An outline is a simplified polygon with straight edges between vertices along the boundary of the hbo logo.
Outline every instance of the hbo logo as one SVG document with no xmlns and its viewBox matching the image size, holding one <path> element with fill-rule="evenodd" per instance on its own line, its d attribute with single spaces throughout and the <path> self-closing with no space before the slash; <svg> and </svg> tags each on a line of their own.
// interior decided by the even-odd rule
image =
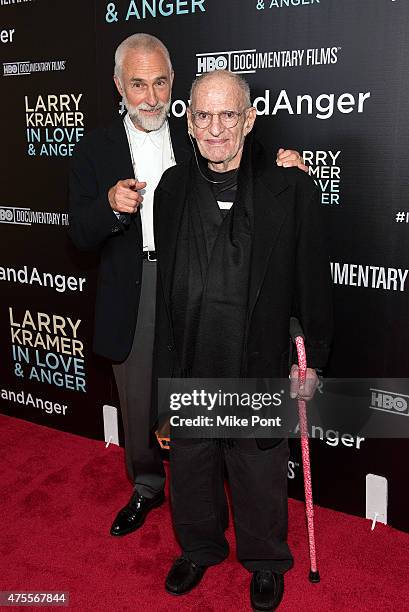
<svg viewBox="0 0 409 612">
<path fill-rule="evenodd" d="M 5 74 L 18 74 L 18 68 L 17 64 L 12 64 L 8 63 L 10 64 L 3 64 L 4 75 Z"/>
<path fill-rule="evenodd" d="M 9 222 L 13 221 L 13 211 L 9 209 L 1 208 L 0 211 L 0 222 Z"/>
<path fill-rule="evenodd" d="M 228 60 L 226 56 L 221 55 L 219 56 L 210 56 L 198 57 L 198 68 L 197 73 L 206 72 L 217 70 L 223 70 L 228 69 Z"/>
<path fill-rule="evenodd" d="M 395 411 L 402 414 L 408 414 L 408 405 L 406 399 L 403 397 L 397 396 L 382 392 L 378 392 L 372 391 L 372 397 L 371 406 L 375 408 L 388 410 Z"/>
</svg>

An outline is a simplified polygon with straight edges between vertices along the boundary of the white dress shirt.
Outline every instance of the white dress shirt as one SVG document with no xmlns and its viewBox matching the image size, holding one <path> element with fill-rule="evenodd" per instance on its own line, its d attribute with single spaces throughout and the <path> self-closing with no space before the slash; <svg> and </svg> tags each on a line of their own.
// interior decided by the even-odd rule
<svg viewBox="0 0 409 612">
<path fill-rule="evenodd" d="M 176 163 L 173 153 L 168 122 L 166 121 L 158 131 L 145 132 L 136 128 L 127 113 L 125 120 L 126 126 L 134 163 L 135 180 L 148 183 L 140 192 L 144 199 L 140 207 L 144 251 L 155 251 L 153 224 L 153 204 L 154 192 L 164 171 Z"/>
</svg>

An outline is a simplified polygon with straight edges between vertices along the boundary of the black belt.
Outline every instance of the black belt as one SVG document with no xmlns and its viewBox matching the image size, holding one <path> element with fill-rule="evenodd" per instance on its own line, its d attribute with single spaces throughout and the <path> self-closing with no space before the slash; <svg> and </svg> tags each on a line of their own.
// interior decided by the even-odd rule
<svg viewBox="0 0 409 612">
<path fill-rule="evenodd" d="M 146 260 L 153 262 L 157 260 L 157 258 L 156 251 L 143 251 L 143 259 Z"/>
</svg>

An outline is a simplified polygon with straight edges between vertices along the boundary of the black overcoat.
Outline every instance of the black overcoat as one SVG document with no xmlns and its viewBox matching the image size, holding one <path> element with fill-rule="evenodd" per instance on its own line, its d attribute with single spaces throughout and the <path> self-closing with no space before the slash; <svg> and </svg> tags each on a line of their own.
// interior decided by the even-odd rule
<svg viewBox="0 0 409 612">
<path fill-rule="evenodd" d="M 100 250 L 100 260 L 95 307 L 94 340 L 93 347 L 95 352 L 114 361 L 123 361 L 128 355 L 132 345 L 138 310 L 142 269 L 142 231 L 139 211 L 131 216 L 131 222 L 128 227 L 120 223 L 111 208 L 107 196 L 109 189 L 120 180 L 134 177 L 127 137 L 122 119 L 118 117 L 111 125 L 91 131 L 76 146 L 72 160 L 70 176 L 69 233 L 75 245 L 82 250 Z M 178 129 L 170 120 L 169 124 L 174 155 L 177 162 L 190 157 L 191 149 L 186 138 L 184 125 Z"/>
<path fill-rule="evenodd" d="M 290 361 L 289 321 L 291 316 L 297 316 L 304 329 L 308 367 L 323 368 L 328 358 L 332 334 L 332 309 L 330 268 L 322 222 L 322 212 L 318 190 L 310 176 L 296 168 L 284 169 L 276 166 L 273 159 L 269 160 L 263 148 L 257 144 L 253 190 L 254 198 L 254 232 L 250 274 L 248 321 L 246 331 L 245 375 L 250 378 L 288 376 Z M 189 178 L 189 163 L 181 163 L 165 172 L 155 192 L 154 216 L 155 243 L 158 256 L 158 273 L 153 387 L 157 377 L 170 378 L 177 372 L 179 363 L 173 333 L 169 307 L 176 245 Z"/>
</svg>

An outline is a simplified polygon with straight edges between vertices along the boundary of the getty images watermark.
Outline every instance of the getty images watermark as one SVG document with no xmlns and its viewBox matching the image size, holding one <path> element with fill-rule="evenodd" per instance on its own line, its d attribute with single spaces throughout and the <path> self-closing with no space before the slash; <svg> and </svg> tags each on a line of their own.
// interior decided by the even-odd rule
<svg viewBox="0 0 409 612">
<path fill-rule="evenodd" d="M 182 409 L 191 409 L 200 408 L 209 412 L 215 410 L 219 411 L 223 410 L 224 414 L 217 413 L 213 416 L 199 414 L 195 416 L 186 417 L 179 414 L 170 416 L 169 422 L 171 427 L 202 428 L 232 429 L 237 428 L 241 429 L 266 428 L 282 428 L 282 420 L 280 416 L 268 417 L 255 414 L 244 416 L 240 413 L 249 408 L 254 411 L 259 411 L 263 409 L 271 409 L 282 405 L 283 390 L 273 394 L 266 392 L 230 392 L 219 390 L 215 392 L 211 392 L 203 389 L 194 389 L 190 392 L 174 392 L 170 394 L 169 406 L 171 411 L 178 411 Z"/>
<path fill-rule="evenodd" d="M 160 379 L 158 387 L 159 424 L 170 429 L 172 437 L 191 438 L 267 438 L 300 437 L 298 417 L 298 401 L 290 396 L 290 382 L 288 378 L 268 379 Z M 311 400 L 307 402 L 308 430 L 310 436 L 319 429 L 335 431 L 340 437 L 344 435 L 380 438 L 409 438 L 409 389 L 409 379 L 383 379 L 373 378 L 357 379 L 325 378 L 320 380 L 319 387 Z"/>
</svg>

